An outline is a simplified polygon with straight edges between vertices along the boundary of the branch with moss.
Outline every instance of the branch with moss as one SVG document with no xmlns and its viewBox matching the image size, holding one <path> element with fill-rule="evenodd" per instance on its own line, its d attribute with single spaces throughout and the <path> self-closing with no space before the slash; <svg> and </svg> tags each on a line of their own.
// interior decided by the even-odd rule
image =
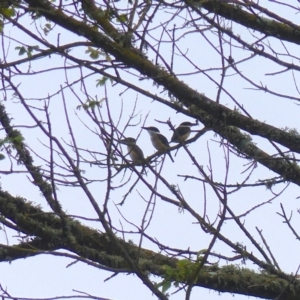
<svg viewBox="0 0 300 300">
<path fill-rule="evenodd" d="M 108 235 L 84 226 L 71 218 L 67 218 L 69 229 L 70 237 L 65 239 L 60 220 L 56 215 L 44 211 L 19 197 L 14 197 L 5 191 L 0 191 L 0 211 L 3 217 L 17 224 L 20 230 L 32 238 L 13 246 L 1 246 L 0 261 L 11 261 L 36 255 L 55 250 L 64 249 L 76 254 L 82 261 L 103 269 L 113 272 L 122 272 L 135 273 L 135 269 L 131 268 L 120 249 Z M 213 289 L 218 291 L 236 293 L 263 298 L 272 299 L 284 291 L 285 299 L 296 300 L 296 295 L 300 293 L 300 284 L 291 276 L 282 274 L 283 278 L 263 272 L 259 273 L 245 269 L 241 269 L 233 265 L 222 267 L 215 265 L 210 266 L 205 264 L 198 273 L 196 279 L 192 276 L 199 265 L 200 261 L 182 260 L 156 253 L 150 250 L 137 247 L 131 242 L 118 239 L 118 241 L 143 273 L 156 275 L 162 277 L 164 282 L 171 282 L 176 285 L 181 284 L 186 284 Z M 194 278 L 192 283 L 190 278 Z"/>
</svg>

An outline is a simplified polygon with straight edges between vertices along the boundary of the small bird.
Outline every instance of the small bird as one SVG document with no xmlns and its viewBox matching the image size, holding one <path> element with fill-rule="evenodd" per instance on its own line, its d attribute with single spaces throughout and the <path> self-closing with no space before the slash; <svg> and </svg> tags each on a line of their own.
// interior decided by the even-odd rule
<svg viewBox="0 0 300 300">
<path fill-rule="evenodd" d="M 193 126 L 198 125 L 190 122 L 182 122 L 175 130 L 171 139 L 170 143 L 181 143 L 187 140 L 191 132 L 191 128 L 189 127 Z"/>
<path fill-rule="evenodd" d="M 145 162 L 145 160 L 143 152 L 139 146 L 137 145 L 136 144 L 136 139 L 135 139 L 131 137 L 125 137 L 127 138 L 118 141 L 119 143 L 127 145 L 127 147 L 128 153 L 131 159 L 134 163 L 140 163 Z"/>
<path fill-rule="evenodd" d="M 170 147 L 167 138 L 163 135 L 161 134 L 159 130 L 155 127 L 151 127 L 141 127 L 146 130 L 147 130 L 150 136 L 151 141 L 154 148 L 161 152 L 167 153 L 172 161 L 173 163 L 174 161 L 171 155 L 168 151 Z"/>
</svg>

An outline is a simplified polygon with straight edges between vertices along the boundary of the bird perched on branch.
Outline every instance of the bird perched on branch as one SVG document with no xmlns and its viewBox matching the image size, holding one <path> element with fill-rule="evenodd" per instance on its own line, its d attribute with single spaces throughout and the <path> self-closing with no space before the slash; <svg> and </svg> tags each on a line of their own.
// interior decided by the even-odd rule
<svg viewBox="0 0 300 300">
<path fill-rule="evenodd" d="M 139 146 L 137 144 L 136 146 L 136 141 L 134 138 L 130 137 L 125 137 L 127 138 L 118 141 L 118 142 L 127 146 L 128 153 L 133 163 L 140 163 L 145 162 L 145 160 L 143 152 Z"/>
<path fill-rule="evenodd" d="M 170 143 L 181 143 L 187 140 L 191 132 L 191 126 L 196 126 L 197 124 L 189 122 L 182 122 L 175 130 L 171 139 Z"/>
<path fill-rule="evenodd" d="M 147 130 L 150 136 L 151 141 L 154 148 L 161 152 L 166 153 L 167 153 L 172 161 L 173 163 L 174 161 L 170 153 L 171 152 L 168 152 L 170 147 L 167 138 L 163 135 L 161 134 L 159 130 L 155 127 L 151 127 L 141 127 L 146 130 Z"/>
</svg>

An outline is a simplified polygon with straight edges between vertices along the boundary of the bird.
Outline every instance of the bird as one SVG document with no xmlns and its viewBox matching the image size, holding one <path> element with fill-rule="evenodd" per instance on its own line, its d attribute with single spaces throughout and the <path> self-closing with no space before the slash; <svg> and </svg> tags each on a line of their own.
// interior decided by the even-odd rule
<svg viewBox="0 0 300 300">
<path fill-rule="evenodd" d="M 140 147 L 136 144 L 136 139 L 135 139 L 131 137 L 127 137 L 125 138 L 118 141 L 118 142 L 127 146 L 128 153 L 133 163 L 140 163 L 145 162 L 145 160 L 143 152 Z"/>
<path fill-rule="evenodd" d="M 183 122 L 176 128 L 170 141 L 170 143 L 181 143 L 187 140 L 191 132 L 191 128 L 189 127 L 193 126 L 198 125 L 190 122 Z"/>
<path fill-rule="evenodd" d="M 152 144 L 154 147 L 156 149 L 161 152 L 167 153 L 172 161 L 173 163 L 174 161 L 171 155 L 168 151 L 170 147 L 167 138 L 163 135 L 162 135 L 158 129 L 158 128 L 151 126 L 149 127 L 141 127 L 144 129 L 149 133 Z"/>
</svg>

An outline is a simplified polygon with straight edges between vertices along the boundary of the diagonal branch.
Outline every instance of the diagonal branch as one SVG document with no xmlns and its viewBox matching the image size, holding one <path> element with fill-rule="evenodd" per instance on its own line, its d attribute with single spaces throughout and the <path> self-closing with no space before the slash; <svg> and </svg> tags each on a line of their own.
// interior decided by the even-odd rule
<svg viewBox="0 0 300 300">
<path fill-rule="evenodd" d="M 227 19 L 227 20 L 231 20 L 247 28 L 250 28 L 258 31 L 268 36 L 272 36 L 276 38 L 280 37 L 280 39 L 297 44 L 300 44 L 300 27 L 294 24 L 290 21 L 279 16 L 260 6 L 252 1 L 244 1 L 247 3 L 243 5 L 248 8 L 255 8 L 266 15 L 273 18 L 273 19 L 258 16 L 258 14 L 250 13 L 242 9 L 242 5 L 235 5 L 227 3 L 224 1 L 213 0 L 213 1 L 202 0 L 194 1 L 186 0 L 187 5 L 196 6 L 198 2 L 202 6 L 200 7 L 205 9 L 209 12 L 223 17 Z M 275 19 L 280 21 L 273 20 Z"/>
</svg>

